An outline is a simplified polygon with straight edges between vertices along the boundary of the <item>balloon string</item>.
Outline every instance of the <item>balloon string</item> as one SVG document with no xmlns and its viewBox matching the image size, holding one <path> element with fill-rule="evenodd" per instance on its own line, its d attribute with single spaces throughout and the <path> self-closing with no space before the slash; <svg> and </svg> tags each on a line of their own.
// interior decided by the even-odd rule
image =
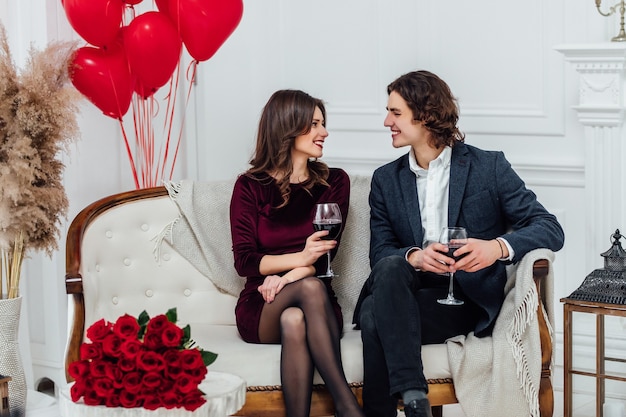
<svg viewBox="0 0 626 417">
<path fill-rule="evenodd" d="M 140 188 L 136 169 L 134 159 L 130 147 L 125 129 L 121 118 L 118 119 L 120 126 L 128 155 L 130 163 L 134 181 L 136 189 Z"/>
<path fill-rule="evenodd" d="M 153 123 L 154 117 L 150 116 L 147 123 L 148 129 L 149 140 L 148 147 L 149 151 L 148 166 L 148 177 L 150 181 L 149 187 L 150 185 L 152 187 L 156 185 L 156 180 L 154 177 L 153 173 L 155 158 L 155 136 L 154 132 Z M 159 107 L 155 100 L 152 96 L 150 99 L 150 105 L 151 115 L 155 115 L 154 114 L 155 106 Z"/>
<path fill-rule="evenodd" d="M 138 120 L 138 106 L 139 106 L 137 98 L 135 94 L 133 94 L 131 103 L 132 103 L 133 128 L 135 136 L 135 146 L 137 146 L 138 130 L 139 121 Z"/>
<path fill-rule="evenodd" d="M 187 76 L 189 87 L 186 99 L 180 128 L 174 155 L 174 161 L 176 160 L 179 150 L 182 137 L 184 123 L 186 118 L 186 112 L 195 80 L 197 71 L 198 60 L 193 60 L 190 64 L 187 70 Z M 170 174 L 170 179 L 172 178 L 174 169 L 174 164 L 172 164 Z M 188 77 L 191 69 L 191 78 Z"/>
<path fill-rule="evenodd" d="M 141 175 L 141 180 L 142 188 L 146 187 L 145 186 L 145 175 L 143 165 L 143 149 L 144 133 L 143 126 L 145 118 L 145 102 L 138 98 L 137 103 L 138 130 L 136 133 L 136 148 L 138 163 L 138 170 Z"/>
<path fill-rule="evenodd" d="M 174 119 L 174 113 L 176 104 L 177 96 L 176 92 L 178 92 L 180 75 L 180 56 L 175 70 L 175 74 L 170 78 L 170 86 L 167 98 L 167 104 L 166 115 L 163 130 L 166 137 L 166 141 L 164 155 L 161 166 L 161 174 L 164 174 L 167 166 L 169 156 L 170 142 Z M 171 163 L 171 171 L 168 179 L 172 180 L 172 175 L 176 160 L 176 156 L 175 155 Z M 182 57 L 182 50 L 181 55 Z"/>
</svg>

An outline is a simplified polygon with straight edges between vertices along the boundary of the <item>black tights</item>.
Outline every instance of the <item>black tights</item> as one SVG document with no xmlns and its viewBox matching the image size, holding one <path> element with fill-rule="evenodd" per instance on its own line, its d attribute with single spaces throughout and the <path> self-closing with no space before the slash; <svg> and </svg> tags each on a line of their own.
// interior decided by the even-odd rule
<svg viewBox="0 0 626 417">
<path fill-rule="evenodd" d="M 282 343 L 281 362 L 281 378 L 287 417 L 304 417 L 309 416 L 314 370 L 316 368 L 324 381 L 334 401 L 337 416 L 356 416 L 360 417 L 364 415 L 347 383 L 343 369 L 340 353 L 340 330 L 324 283 L 314 277 L 309 277 L 287 285 L 282 289 L 273 302 L 264 306 L 260 319 L 259 336 L 261 343 Z"/>
</svg>

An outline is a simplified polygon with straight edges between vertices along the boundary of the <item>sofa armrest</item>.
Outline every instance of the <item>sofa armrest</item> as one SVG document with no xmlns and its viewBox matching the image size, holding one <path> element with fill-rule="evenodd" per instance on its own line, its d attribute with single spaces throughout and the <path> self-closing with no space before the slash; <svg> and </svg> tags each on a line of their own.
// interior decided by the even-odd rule
<svg viewBox="0 0 626 417">
<path fill-rule="evenodd" d="M 80 359 L 80 346 L 83 341 L 85 329 L 85 306 L 81 271 L 82 255 L 82 241 L 86 231 L 94 219 L 108 210 L 122 204 L 142 199 L 166 196 L 168 192 L 164 186 L 130 191 L 105 197 L 89 205 L 76 215 L 69 227 L 66 242 L 66 272 L 65 277 L 66 293 L 72 296 L 70 309 L 72 313 L 65 362 L 66 378 L 69 383 L 72 379 L 67 373 L 68 365 L 76 360 Z"/>
<path fill-rule="evenodd" d="M 551 331 L 546 319 L 543 306 L 545 294 L 542 290 L 549 273 L 549 262 L 545 259 L 540 259 L 535 262 L 533 266 L 533 278 L 537 287 L 540 304 L 537 312 L 539 328 L 542 355 L 541 362 L 542 369 L 539 393 L 540 416 L 553 416 L 554 404 L 553 389 L 551 381 L 552 356 L 553 352 L 552 336 Z"/>
</svg>

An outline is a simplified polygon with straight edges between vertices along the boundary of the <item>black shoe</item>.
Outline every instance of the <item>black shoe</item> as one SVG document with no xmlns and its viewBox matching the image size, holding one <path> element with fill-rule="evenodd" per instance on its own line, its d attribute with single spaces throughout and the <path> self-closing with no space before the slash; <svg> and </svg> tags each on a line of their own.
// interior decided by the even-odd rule
<svg viewBox="0 0 626 417">
<path fill-rule="evenodd" d="M 414 400 L 404 405 L 404 412 L 406 417 L 432 417 L 431 407 L 428 399 L 426 398 L 419 400 Z"/>
</svg>

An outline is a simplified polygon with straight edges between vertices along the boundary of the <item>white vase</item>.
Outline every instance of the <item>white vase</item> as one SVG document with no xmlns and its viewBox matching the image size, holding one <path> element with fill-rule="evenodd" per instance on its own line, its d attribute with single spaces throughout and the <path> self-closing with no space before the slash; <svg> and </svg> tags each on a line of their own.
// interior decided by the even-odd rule
<svg viewBox="0 0 626 417">
<path fill-rule="evenodd" d="M 9 391 L 9 408 L 11 417 L 20 417 L 25 416 L 27 389 L 25 374 L 20 353 L 18 338 L 18 333 L 22 300 L 21 296 L 16 298 L 0 299 L 0 375 L 9 376 L 13 379 L 8 383 Z"/>
</svg>

